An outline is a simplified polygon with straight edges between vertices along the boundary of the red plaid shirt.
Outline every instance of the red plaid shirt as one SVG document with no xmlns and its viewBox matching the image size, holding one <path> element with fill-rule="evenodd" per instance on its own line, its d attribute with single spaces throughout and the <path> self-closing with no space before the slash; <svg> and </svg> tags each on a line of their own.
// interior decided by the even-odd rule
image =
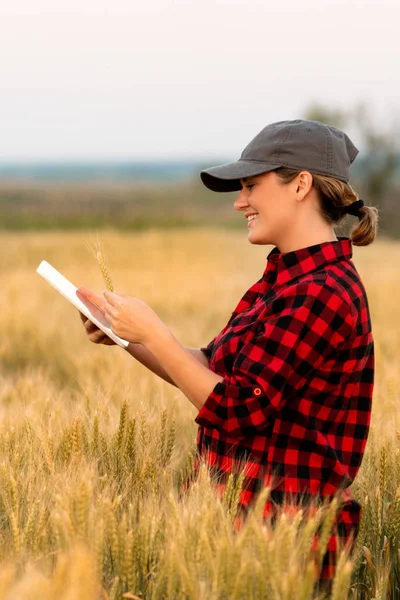
<svg viewBox="0 0 400 600">
<path fill-rule="evenodd" d="M 200 348 L 210 360 L 210 369 L 225 378 L 216 384 L 195 419 L 198 424 L 196 471 L 202 456 L 218 475 L 219 487 L 223 490 L 229 473 L 235 470 L 235 465 L 246 465 L 245 478 L 239 505 L 245 512 L 259 490 L 273 480 L 273 489 L 264 514 L 270 514 L 272 503 L 282 504 L 289 492 L 291 498 L 330 497 L 340 488 L 344 504 L 338 533 L 346 537 L 352 527 L 358 528 L 361 507 L 347 488 L 354 481 L 361 464 L 369 432 L 374 376 L 374 346 L 367 295 L 352 259 L 352 247 L 350 238 L 339 237 L 338 241 L 330 241 L 284 253 L 276 247 L 268 254 L 266 267 L 262 276 L 242 297 L 225 327 L 206 347 Z"/>
</svg>

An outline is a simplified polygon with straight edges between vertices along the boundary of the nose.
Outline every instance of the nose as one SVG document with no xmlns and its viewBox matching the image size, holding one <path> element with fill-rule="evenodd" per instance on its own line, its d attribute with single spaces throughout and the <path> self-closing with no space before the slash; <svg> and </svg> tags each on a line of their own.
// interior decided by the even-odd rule
<svg viewBox="0 0 400 600">
<path fill-rule="evenodd" d="M 249 206 L 248 202 L 246 198 L 245 191 L 242 189 L 234 202 L 234 208 L 239 211 L 249 207 Z"/>
</svg>

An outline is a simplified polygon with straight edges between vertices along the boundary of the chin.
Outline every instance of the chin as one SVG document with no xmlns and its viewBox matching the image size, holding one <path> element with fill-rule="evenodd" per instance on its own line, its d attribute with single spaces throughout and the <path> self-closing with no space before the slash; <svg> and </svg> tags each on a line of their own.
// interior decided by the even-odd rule
<svg viewBox="0 0 400 600">
<path fill-rule="evenodd" d="M 270 240 L 270 235 L 257 232 L 249 231 L 248 240 L 251 244 L 258 245 L 270 245 L 274 243 Z"/>
</svg>

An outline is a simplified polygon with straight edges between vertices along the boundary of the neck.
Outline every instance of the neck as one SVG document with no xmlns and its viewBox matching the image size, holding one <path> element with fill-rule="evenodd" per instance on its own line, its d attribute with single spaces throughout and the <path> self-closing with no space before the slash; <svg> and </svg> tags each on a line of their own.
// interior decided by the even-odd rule
<svg viewBox="0 0 400 600">
<path fill-rule="evenodd" d="M 281 253 L 285 253 L 328 241 L 337 241 L 338 239 L 331 225 L 330 225 L 320 219 L 319 222 L 310 222 L 310 220 L 306 223 L 298 221 L 295 225 L 289 228 L 290 230 L 280 237 L 280 239 L 275 242 Z"/>
</svg>

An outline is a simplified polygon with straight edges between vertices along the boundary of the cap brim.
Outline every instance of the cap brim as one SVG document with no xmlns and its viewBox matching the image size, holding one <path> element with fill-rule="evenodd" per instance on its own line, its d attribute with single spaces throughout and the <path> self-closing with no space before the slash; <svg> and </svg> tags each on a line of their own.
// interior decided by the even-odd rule
<svg viewBox="0 0 400 600">
<path fill-rule="evenodd" d="M 239 160 L 238 161 L 227 163 L 206 169 L 200 172 L 200 176 L 203 184 L 212 191 L 221 192 L 241 191 L 242 187 L 239 179 L 247 177 L 254 176 L 277 169 L 279 165 L 273 165 L 268 163 L 252 161 Z"/>
</svg>

